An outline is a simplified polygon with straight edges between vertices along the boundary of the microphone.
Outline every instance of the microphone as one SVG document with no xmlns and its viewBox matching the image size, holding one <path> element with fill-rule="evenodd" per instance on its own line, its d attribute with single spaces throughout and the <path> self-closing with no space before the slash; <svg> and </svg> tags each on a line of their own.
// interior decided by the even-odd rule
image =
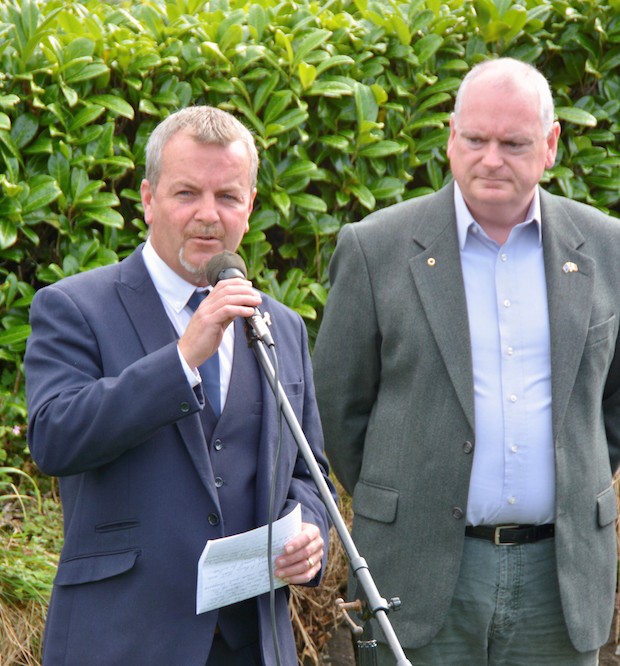
<svg viewBox="0 0 620 666">
<path fill-rule="evenodd" d="M 224 251 L 213 256 L 209 261 L 206 268 L 206 277 L 210 285 L 214 286 L 221 280 L 239 277 L 245 279 L 247 278 L 247 269 L 244 261 L 241 256 L 225 249 Z M 274 346 L 274 342 L 268 327 L 270 324 L 269 314 L 262 315 L 259 309 L 255 307 L 254 314 L 250 317 L 246 318 L 246 322 L 250 325 L 257 338 L 269 346 Z"/>
</svg>

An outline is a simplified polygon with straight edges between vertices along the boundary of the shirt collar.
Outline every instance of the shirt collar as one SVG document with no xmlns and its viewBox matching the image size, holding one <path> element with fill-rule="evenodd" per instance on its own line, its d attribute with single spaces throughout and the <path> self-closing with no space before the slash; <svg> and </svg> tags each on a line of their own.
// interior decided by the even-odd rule
<svg viewBox="0 0 620 666">
<path fill-rule="evenodd" d="M 460 250 L 464 249 L 468 233 L 472 228 L 476 228 L 482 232 L 482 228 L 472 215 L 466 204 L 461 191 L 455 180 L 454 185 L 454 197 L 456 216 L 458 238 Z M 540 206 L 540 191 L 536 186 L 535 193 L 523 223 L 519 226 L 535 222 L 537 226 L 538 236 L 538 245 L 542 243 L 541 217 Z"/>
<path fill-rule="evenodd" d="M 161 298 L 177 313 L 178 313 L 186 306 L 187 302 L 195 290 L 196 287 L 179 276 L 157 253 L 152 245 L 150 238 L 147 238 L 142 254 L 147 270 Z"/>
</svg>

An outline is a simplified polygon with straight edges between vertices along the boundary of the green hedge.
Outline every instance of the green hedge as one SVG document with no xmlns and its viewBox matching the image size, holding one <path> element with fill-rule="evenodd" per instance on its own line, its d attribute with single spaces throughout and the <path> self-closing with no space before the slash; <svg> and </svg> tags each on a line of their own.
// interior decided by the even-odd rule
<svg viewBox="0 0 620 666">
<path fill-rule="evenodd" d="M 243 249 L 251 277 L 261 287 L 303 314 L 314 336 L 327 293 L 326 270 L 338 227 L 379 207 L 441 187 L 448 177 L 444 148 L 448 132 L 448 119 L 459 80 L 472 64 L 495 55 L 511 55 L 536 64 L 550 79 L 564 130 L 557 165 L 547 176 L 550 189 L 616 212 L 620 189 L 618 146 L 620 91 L 620 2 L 566 1 L 451 0 L 287 2 L 253 2 L 182 0 L 123 1 L 5 0 L 0 7 L 0 308 L 1 411 L 11 423 L 25 420 L 21 359 L 28 332 L 28 306 L 34 289 L 70 274 L 115 261 L 127 254 L 146 233 L 139 198 L 146 136 L 155 124 L 173 110 L 196 102 L 216 105 L 236 113 L 254 132 L 262 155 L 257 204 Z"/>
</svg>

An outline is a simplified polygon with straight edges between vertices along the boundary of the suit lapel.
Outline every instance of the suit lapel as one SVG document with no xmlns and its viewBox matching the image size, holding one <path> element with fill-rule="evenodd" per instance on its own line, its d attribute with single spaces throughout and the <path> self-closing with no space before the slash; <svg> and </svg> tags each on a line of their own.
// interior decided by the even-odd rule
<svg viewBox="0 0 620 666">
<path fill-rule="evenodd" d="M 245 353 L 251 355 L 259 376 L 258 391 L 262 401 L 261 431 L 258 448 L 258 475 L 256 481 L 256 503 L 255 516 L 258 525 L 266 524 L 269 518 L 270 492 L 276 469 L 278 473 L 275 482 L 275 503 L 276 511 L 285 504 L 289 485 L 281 483 L 283 479 L 290 479 L 293 474 L 297 456 L 297 445 L 284 444 L 281 449 L 280 461 L 277 461 L 279 435 L 278 428 L 281 417 L 283 441 L 287 442 L 292 436 L 284 415 L 280 416 L 276 410 L 276 398 L 266 375 L 256 357 L 253 349 L 246 348 Z M 299 375 L 303 375 L 296 356 L 293 358 L 287 353 L 287 349 L 278 345 L 284 338 L 278 335 L 279 326 L 284 327 L 288 325 L 287 321 L 277 317 L 272 317 L 271 331 L 275 341 L 281 370 L 288 369 L 288 375 L 293 376 L 299 371 Z M 235 321 L 236 336 L 242 336 L 245 341 L 245 330 L 241 321 Z M 286 380 L 280 375 L 280 382 L 286 387 Z M 263 310 L 269 308 L 265 302 Z"/>
<path fill-rule="evenodd" d="M 553 428 L 556 433 L 564 417 L 570 395 L 573 389 L 586 340 L 592 307 L 595 261 L 579 249 L 584 244 L 584 237 L 570 218 L 551 196 L 543 191 L 541 195 L 542 230 L 550 325 Z"/>
<path fill-rule="evenodd" d="M 149 275 L 141 255 L 142 245 L 122 263 L 120 280 L 117 284 L 118 294 L 147 355 L 177 340 L 177 334 L 166 313 L 158 293 Z M 219 502 L 213 479 L 213 473 L 199 413 L 195 413 L 177 421 L 175 425 L 178 429 L 201 479 L 215 503 Z"/>
<path fill-rule="evenodd" d="M 468 316 L 458 243 L 453 196 L 453 186 L 448 186 L 436 194 L 436 205 L 428 206 L 415 228 L 414 235 L 415 250 L 409 261 L 410 268 L 430 326 L 451 380 L 470 426 L 474 429 L 474 409 L 473 376 Z"/>
<path fill-rule="evenodd" d="M 141 255 L 141 246 L 121 264 L 120 282 L 116 286 L 121 300 L 139 338 L 147 354 L 155 351 L 175 340 L 176 332 L 165 311 L 160 298 L 149 275 Z"/>
</svg>

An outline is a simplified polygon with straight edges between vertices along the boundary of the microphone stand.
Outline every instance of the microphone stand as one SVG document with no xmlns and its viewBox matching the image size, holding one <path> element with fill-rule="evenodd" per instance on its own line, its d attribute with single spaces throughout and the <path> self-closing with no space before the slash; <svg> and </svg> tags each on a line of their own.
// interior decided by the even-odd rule
<svg viewBox="0 0 620 666">
<path fill-rule="evenodd" d="M 256 330 L 255 316 L 251 321 L 245 320 L 248 343 L 253 350 L 265 374 L 274 394 L 280 401 L 281 409 L 301 454 L 305 461 L 343 546 L 350 563 L 351 570 L 364 591 L 368 610 L 377 620 L 391 650 L 396 659 L 396 666 L 412 666 L 405 654 L 388 619 L 387 614 L 390 610 L 398 610 L 401 601 L 396 598 L 389 601 L 381 597 L 368 568 L 366 561 L 360 555 L 335 502 L 307 440 L 280 382 L 276 380 L 274 369 L 267 353 L 261 333 Z M 268 324 L 268 313 L 264 313 L 264 319 Z M 367 645 L 375 641 L 366 641 Z"/>
</svg>

